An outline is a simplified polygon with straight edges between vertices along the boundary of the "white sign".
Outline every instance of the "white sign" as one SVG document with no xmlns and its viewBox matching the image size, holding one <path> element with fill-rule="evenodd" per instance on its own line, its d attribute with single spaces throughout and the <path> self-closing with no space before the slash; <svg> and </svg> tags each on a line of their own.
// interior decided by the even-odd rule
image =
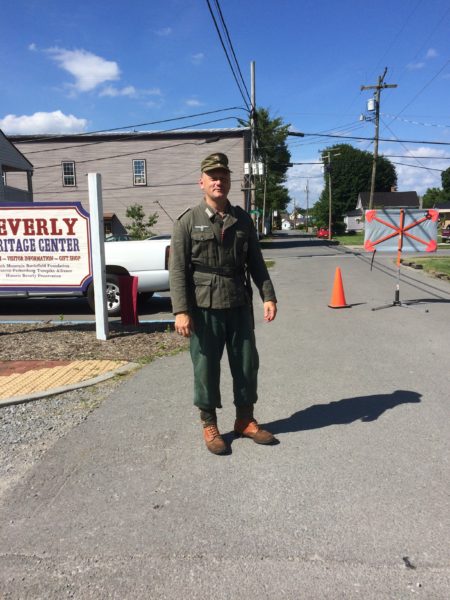
<svg viewBox="0 0 450 600">
<path fill-rule="evenodd" d="M 80 203 L 34 203 L 32 204 L 8 204 L 0 205 L 0 291 L 59 291 L 76 291 L 85 290 L 92 278 L 90 233 L 89 216 Z"/>
</svg>

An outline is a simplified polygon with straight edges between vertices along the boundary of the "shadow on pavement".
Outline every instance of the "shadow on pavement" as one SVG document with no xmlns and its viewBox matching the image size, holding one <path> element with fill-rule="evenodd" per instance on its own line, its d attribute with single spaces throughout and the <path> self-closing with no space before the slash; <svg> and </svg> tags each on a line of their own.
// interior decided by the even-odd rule
<svg viewBox="0 0 450 600">
<path fill-rule="evenodd" d="M 364 422 L 375 421 L 386 411 L 402 404 L 421 402 L 421 394 L 412 391 L 402 390 L 397 390 L 391 394 L 376 395 L 347 398 L 327 404 L 315 405 L 295 413 L 287 418 L 271 422 L 266 424 L 268 430 L 275 434 L 317 429 L 333 425 L 345 425 L 360 420 Z"/>
<path fill-rule="evenodd" d="M 285 248 L 308 247 L 323 247 L 339 245 L 337 241 L 322 240 L 313 238 L 290 236 L 287 238 L 281 239 L 275 238 L 270 241 L 261 241 L 260 244 L 261 248 L 265 250 Z"/>
</svg>

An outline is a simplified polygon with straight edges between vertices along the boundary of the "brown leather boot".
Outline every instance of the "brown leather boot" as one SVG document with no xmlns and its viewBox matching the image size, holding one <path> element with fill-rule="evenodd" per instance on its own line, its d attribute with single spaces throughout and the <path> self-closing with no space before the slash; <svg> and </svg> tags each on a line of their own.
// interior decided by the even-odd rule
<svg viewBox="0 0 450 600">
<path fill-rule="evenodd" d="M 227 449 L 226 445 L 217 427 L 217 424 L 213 423 L 204 425 L 203 430 L 203 436 L 208 450 L 214 454 L 219 455 L 226 453 Z"/>
<path fill-rule="evenodd" d="M 268 431 L 261 428 L 255 419 L 243 418 L 239 418 L 235 420 L 234 430 L 235 436 L 241 436 L 251 438 L 255 443 L 262 444 L 272 444 L 275 440 L 273 434 Z"/>
</svg>

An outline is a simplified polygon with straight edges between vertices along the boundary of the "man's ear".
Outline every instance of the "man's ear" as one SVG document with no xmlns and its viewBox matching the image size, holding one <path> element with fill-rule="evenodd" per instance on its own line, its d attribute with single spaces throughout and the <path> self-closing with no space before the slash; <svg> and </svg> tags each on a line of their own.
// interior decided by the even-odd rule
<svg viewBox="0 0 450 600">
<path fill-rule="evenodd" d="M 203 177 L 201 176 L 198 183 L 199 183 L 199 187 L 203 190 L 204 188 Z"/>
</svg>

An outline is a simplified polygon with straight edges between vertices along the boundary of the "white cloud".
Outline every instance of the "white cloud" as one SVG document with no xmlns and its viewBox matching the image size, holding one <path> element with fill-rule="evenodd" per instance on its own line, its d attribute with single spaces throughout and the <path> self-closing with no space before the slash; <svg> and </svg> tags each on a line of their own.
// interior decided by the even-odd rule
<svg viewBox="0 0 450 600">
<path fill-rule="evenodd" d="M 431 48 L 427 51 L 425 58 L 428 59 L 435 58 L 438 56 L 438 52 L 435 49 Z"/>
<path fill-rule="evenodd" d="M 7 134 L 22 134 L 73 133 L 77 133 L 85 131 L 88 123 L 86 119 L 82 119 L 78 118 L 73 115 L 66 115 L 59 110 L 52 112 L 37 112 L 32 115 L 24 115 L 18 116 L 11 114 L 7 115 L 2 119 L 0 119 L 0 128 Z"/>
<path fill-rule="evenodd" d="M 192 98 L 185 101 L 185 104 L 190 107 L 197 107 L 205 105 L 197 99 L 193 98 Z"/>
<path fill-rule="evenodd" d="M 306 208 L 307 204 L 306 184 L 308 183 L 308 204 L 310 208 L 317 202 L 324 186 L 323 169 L 322 164 L 305 164 L 303 165 L 295 165 L 288 170 L 287 186 L 290 196 L 294 200 L 297 207 Z M 310 162 L 315 162 L 312 158 Z"/>
<path fill-rule="evenodd" d="M 425 62 L 423 61 L 419 61 L 421 62 L 414 63 L 410 63 L 406 66 L 410 70 L 419 70 L 424 68 L 425 66 Z"/>
<path fill-rule="evenodd" d="M 192 64 L 197 65 L 201 64 L 203 61 L 205 57 L 204 53 L 195 53 L 197 54 L 192 54 L 190 57 Z"/>
<path fill-rule="evenodd" d="M 429 187 L 442 187 L 441 175 L 441 171 L 447 169 L 450 165 L 450 160 L 444 160 L 450 158 L 450 152 L 443 150 L 435 149 L 428 147 L 420 147 L 404 153 L 407 158 L 389 158 L 396 168 L 398 179 L 398 191 L 416 191 L 419 195 L 423 195 Z M 398 147 L 384 152 L 387 156 L 394 155 L 403 154 L 398 152 Z M 413 160 L 414 156 L 427 158 Z M 429 167 L 430 170 L 419 168 L 421 166 Z"/>
<path fill-rule="evenodd" d="M 162 93 L 160 88 L 149 88 L 151 89 L 146 89 L 140 90 L 140 93 L 143 95 L 158 96 L 162 96 Z"/>
<path fill-rule="evenodd" d="M 157 35 L 161 37 L 163 37 L 167 36 L 171 34 L 173 30 L 169 27 L 165 27 L 167 28 L 162 28 L 153 32 Z"/>
<path fill-rule="evenodd" d="M 46 50 L 52 57 L 54 61 L 58 63 L 60 67 L 74 76 L 75 80 L 74 88 L 80 92 L 84 92 L 91 91 L 104 82 L 118 80 L 120 77 L 120 70 L 118 64 L 114 61 L 109 61 L 83 49 L 79 50 L 69 50 L 57 47 Z"/>
<path fill-rule="evenodd" d="M 36 51 L 38 50 L 37 46 L 34 42 L 30 44 L 29 43 L 28 50 L 32 51 Z"/>
<path fill-rule="evenodd" d="M 149 96 L 162 96 L 162 92 L 159 88 L 145 89 L 138 89 L 131 85 L 122 88 L 118 88 L 113 86 L 107 86 L 100 91 L 99 96 L 119 97 L 123 97 L 138 98 Z"/>
<path fill-rule="evenodd" d="M 127 86 L 121 89 L 115 88 L 112 86 L 108 86 L 101 90 L 99 95 L 102 96 L 116 97 L 120 96 L 135 97 L 137 96 L 137 89 L 133 86 Z"/>
</svg>

